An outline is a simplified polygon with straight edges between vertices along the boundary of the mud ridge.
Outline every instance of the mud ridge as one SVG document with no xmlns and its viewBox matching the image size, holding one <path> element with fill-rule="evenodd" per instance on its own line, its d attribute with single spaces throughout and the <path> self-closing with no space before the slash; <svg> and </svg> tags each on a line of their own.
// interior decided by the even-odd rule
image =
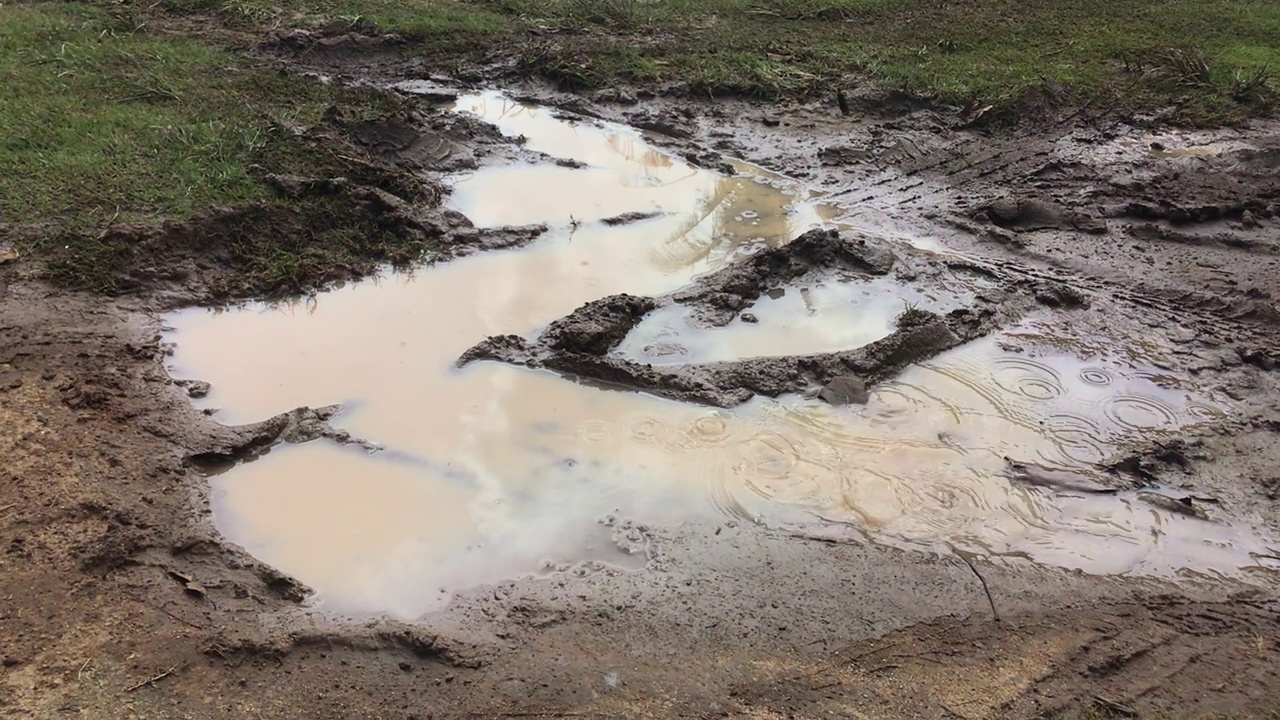
<svg viewBox="0 0 1280 720">
<path fill-rule="evenodd" d="M 421 627 L 388 620 L 378 620 L 359 630 L 350 627 L 316 628 L 281 633 L 269 632 L 260 637 L 215 637 L 204 650 L 206 654 L 234 664 L 259 660 L 278 662 L 290 655 L 315 648 L 326 652 L 345 651 L 369 655 L 386 654 L 417 662 L 427 662 L 455 668 L 480 669 L 487 663 L 488 652 L 480 646 L 444 637 Z M 399 669 L 406 672 L 412 669 L 402 662 Z"/>
<path fill-rule="evenodd" d="M 192 452 L 188 457 L 189 462 L 200 468 L 212 469 L 258 457 L 280 443 L 301 443 L 323 438 L 345 445 L 356 445 L 375 452 L 377 447 L 366 441 L 354 438 L 349 433 L 334 428 L 328 422 L 342 410 L 340 404 L 316 408 L 302 407 L 261 422 L 242 426 L 221 426 L 206 440 L 207 448 Z"/>
<path fill-rule="evenodd" d="M 758 395 L 774 397 L 792 393 L 812 393 L 837 402 L 855 402 L 864 395 L 866 386 L 889 379 L 907 366 L 989 333 L 1036 301 L 1054 307 L 1077 307 L 1086 301 L 1073 290 L 1042 281 L 1021 283 L 1021 292 L 1007 292 L 1002 299 L 980 298 L 974 307 L 956 309 L 942 316 L 913 307 L 903 314 L 892 334 L 864 346 L 844 351 L 657 367 L 617 356 L 613 351 L 650 311 L 675 303 L 693 308 L 697 320 L 711 327 L 726 325 L 768 290 L 808 277 L 833 276 L 847 282 L 895 273 L 903 283 L 929 283 L 950 272 L 945 264 L 919 253 L 897 252 L 867 236 L 813 229 L 781 248 L 763 251 L 698 280 L 685 289 L 657 298 L 615 295 L 588 303 L 553 323 L 535 340 L 509 335 L 488 338 L 465 352 L 458 361 L 459 366 L 486 359 L 546 368 L 577 379 L 637 389 L 673 399 L 721 407 L 734 407 Z M 839 386 L 826 393 L 819 392 L 834 382 Z"/>
</svg>

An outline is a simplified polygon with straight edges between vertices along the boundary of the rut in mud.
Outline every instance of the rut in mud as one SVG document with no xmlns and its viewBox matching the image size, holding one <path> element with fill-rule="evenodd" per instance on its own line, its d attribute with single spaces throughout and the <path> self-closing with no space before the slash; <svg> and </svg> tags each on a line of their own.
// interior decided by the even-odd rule
<svg viewBox="0 0 1280 720">
<path fill-rule="evenodd" d="M 228 539 L 315 589 L 319 607 L 341 613 L 382 613 L 414 618 L 445 606 L 455 591 L 516 576 L 626 572 L 655 562 L 648 529 L 696 519 L 762 524 L 811 536 L 1033 560 L 1103 574 L 1170 574 L 1189 568 L 1242 577 L 1267 566 L 1268 541 L 1215 506 L 1124 472 L 1116 458 L 1130 445 L 1223 421 L 1232 400 L 1161 367 L 1160 350 L 1073 327 L 1072 312 L 1091 303 L 1086 295 L 1047 275 L 925 251 L 834 220 L 842 212 L 796 182 L 745 164 L 710 170 L 665 152 L 641 131 L 573 118 L 485 94 L 460 98 L 457 109 L 492 122 L 547 162 L 481 166 L 452 175 L 449 206 L 479 228 L 546 227 L 523 247 L 497 249 L 405 275 L 389 275 L 294 303 L 171 315 L 175 375 L 212 384 L 199 404 L 227 423 L 251 422 L 300 406 L 341 405 L 328 430 L 301 437 L 212 476 L 214 521 Z"/>
</svg>

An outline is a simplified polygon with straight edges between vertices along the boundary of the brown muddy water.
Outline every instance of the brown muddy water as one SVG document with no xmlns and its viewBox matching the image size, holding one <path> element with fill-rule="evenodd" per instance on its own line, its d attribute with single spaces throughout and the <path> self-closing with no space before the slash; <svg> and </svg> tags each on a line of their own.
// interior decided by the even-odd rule
<svg viewBox="0 0 1280 720">
<path fill-rule="evenodd" d="M 620 126 L 568 121 L 488 93 L 460 99 L 457 110 L 476 114 L 549 156 L 586 163 L 490 167 L 455 177 L 451 204 L 482 227 L 545 222 L 553 229 L 528 248 L 488 253 L 403 275 L 391 274 L 284 306 L 253 305 L 225 312 L 185 311 L 170 316 L 174 376 L 211 381 L 214 390 L 202 403 L 229 424 L 259 420 L 302 405 L 344 404 L 334 424 L 383 448 L 374 453 L 324 440 L 282 447 L 211 478 L 214 523 L 229 540 L 316 589 L 318 607 L 340 613 L 387 613 L 412 618 L 443 607 L 456 590 L 524 574 L 638 571 L 650 558 L 649 530 L 693 520 L 759 524 L 822 535 L 862 537 L 908 547 L 1016 556 L 1100 574 L 1247 573 L 1267 544 L 1233 526 L 1172 514 L 1137 495 L 1058 492 L 1009 481 L 1005 456 L 1099 478 L 1091 465 L 1125 442 L 1216 420 L 1225 411 L 1216 399 L 1155 368 L 1140 350 L 1099 341 L 1084 346 L 1041 320 L 936 357 L 873 389 L 868 405 L 841 409 L 803 398 L 759 399 L 730 411 L 674 403 L 638 393 L 584 386 L 549 373 L 492 362 L 454 368 L 459 354 L 492 333 L 528 335 L 587 301 L 612 293 L 663 294 L 756 249 L 781 243 L 837 215 L 801 185 L 745 164 L 734 178 L 695 168 L 649 144 L 643 134 Z M 673 305 L 645 320 L 617 351 L 655 364 L 830 350 L 863 344 L 886 334 L 906 303 L 947 310 L 976 290 L 959 284 L 928 293 L 878 281 L 778 289 L 750 310 L 756 319 L 715 330 L 694 329 Z M 617 227 L 598 221 L 633 211 L 655 216 Z"/>
</svg>

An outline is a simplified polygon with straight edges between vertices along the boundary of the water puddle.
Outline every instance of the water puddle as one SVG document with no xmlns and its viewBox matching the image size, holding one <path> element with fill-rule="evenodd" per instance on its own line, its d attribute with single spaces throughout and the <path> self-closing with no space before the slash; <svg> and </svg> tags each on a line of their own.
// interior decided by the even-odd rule
<svg viewBox="0 0 1280 720">
<path fill-rule="evenodd" d="M 886 276 L 869 280 L 852 282 L 829 281 L 806 286 L 774 289 L 726 327 L 702 328 L 688 307 L 675 304 L 654 311 L 639 324 L 615 351 L 622 357 L 654 365 L 721 361 L 745 358 L 828 352 L 861 346 L 887 336 L 895 330 L 895 319 L 910 306 L 942 313 L 962 306 L 972 293 L 940 287 L 929 291 L 905 286 Z"/>
<path fill-rule="evenodd" d="M 256 421 L 296 407 L 343 403 L 337 425 L 386 449 L 372 454 L 322 441 L 284 447 L 211 478 L 214 522 L 230 540 L 317 589 L 317 605 L 343 613 L 387 612 L 410 618 L 444 606 L 454 590 L 526 573 L 621 572 L 647 562 L 647 528 L 696 518 L 722 518 L 868 535 L 884 542 L 1010 554 L 1099 573 L 1168 572 L 1188 566 L 1231 573 L 1248 564 L 1264 543 L 1224 525 L 1178 516 L 1133 496 L 1059 492 L 1012 482 L 1005 476 L 1005 457 L 1084 472 L 1119 443 L 1216 419 L 1222 410 L 1191 387 L 1124 358 L 1082 360 L 1037 341 L 1035 329 L 976 343 L 912 368 L 896 381 L 876 387 L 866 407 L 834 408 L 805 399 L 757 400 L 729 412 L 579 385 L 552 374 L 495 362 L 454 369 L 458 355 L 491 333 L 530 334 L 589 300 L 611 293 L 662 294 L 757 248 L 781 243 L 832 216 L 804 187 L 742 164 L 735 178 L 700 170 L 662 152 L 629 128 L 557 119 L 549 112 L 484 94 L 462 98 L 458 106 L 528 139 L 529 147 L 569 163 L 487 168 L 457 178 L 451 203 L 481 226 L 548 222 L 552 230 L 528 248 L 482 254 L 415 273 L 354 284 L 293 305 L 248 307 L 220 313 L 188 310 L 171 316 L 175 376 L 209 380 L 214 390 L 202 403 L 227 423 Z M 618 351 L 642 356 L 667 340 L 681 349 L 679 361 L 828 350 L 876 339 L 908 303 L 944 307 L 963 300 L 961 288 L 924 294 L 878 280 L 781 289 L 749 310 L 758 319 L 707 332 L 690 327 L 678 308 L 655 313 Z M 617 226 L 603 221 L 629 212 L 647 217 Z M 1017 354 L 1000 348 L 1005 341 L 1040 349 Z"/>
<path fill-rule="evenodd" d="M 1161 511 L 1142 493 L 1096 494 L 1112 481 L 1094 465 L 1130 441 L 1163 437 L 1173 431 L 1222 419 L 1222 409 L 1188 385 L 1158 370 L 1112 358 L 1083 360 L 1040 342 L 1039 332 L 1023 331 L 976 342 L 911 368 L 894 381 L 874 388 L 869 404 L 856 412 L 792 399 L 769 408 L 778 424 L 750 441 L 752 450 L 727 481 L 733 508 L 749 517 L 769 517 L 777 503 L 803 510 L 842 529 L 854 529 L 873 538 L 925 545 L 945 540 L 969 551 L 1017 556 L 1094 573 L 1171 573 L 1185 567 L 1232 571 L 1271 551 L 1263 540 L 1229 526 Z M 1054 483 L 1010 481 L 1008 458 L 1037 469 Z M 1009 353 L 1000 347 L 1014 339 L 1025 352 Z"/>
</svg>

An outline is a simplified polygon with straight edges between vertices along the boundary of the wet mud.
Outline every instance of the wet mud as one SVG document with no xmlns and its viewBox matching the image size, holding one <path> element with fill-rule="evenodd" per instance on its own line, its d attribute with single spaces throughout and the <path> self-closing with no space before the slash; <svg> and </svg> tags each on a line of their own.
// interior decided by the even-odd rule
<svg viewBox="0 0 1280 720">
<path fill-rule="evenodd" d="M 542 220 L 545 230 L 534 242 L 422 270 L 415 277 L 361 284 L 293 306 L 174 316 L 175 373 L 210 383 L 199 404 L 227 422 L 252 420 L 296 405 L 341 401 L 341 410 L 301 443 L 277 447 L 212 478 L 214 522 L 227 536 L 316 589 L 315 606 L 331 613 L 386 612 L 409 619 L 439 612 L 473 589 L 511 578 L 641 578 L 661 559 L 652 534 L 664 527 L 722 519 L 833 542 L 869 541 L 926 552 L 952 547 L 970 557 L 1016 557 L 1098 573 L 1163 577 L 1192 567 L 1241 578 L 1268 571 L 1267 539 L 1219 508 L 1187 513 L 1187 492 L 1119 470 L 1112 455 L 1145 435 L 1208 427 L 1226 416 L 1225 399 L 1192 378 L 1151 366 L 1159 352 L 1130 345 L 1124 332 L 1090 325 L 1095 305 L 1064 273 L 942 254 L 850 227 L 822 227 L 826 207 L 794 183 L 746 166 L 734 177 L 707 172 L 656 148 L 636 132 L 483 94 L 458 97 L 457 109 L 487 118 L 545 158 L 457 174 L 448 204 L 483 229 Z M 504 200 L 545 184 L 558 190 L 524 204 Z"/>
<path fill-rule="evenodd" d="M 946 277 L 953 286 L 965 266 L 952 266 L 906 247 L 891 248 L 889 244 L 861 234 L 843 234 L 836 230 L 813 230 L 778 248 L 767 249 L 694 281 L 690 286 L 661 297 L 647 298 L 621 295 L 590 302 L 550 324 L 542 334 L 531 340 L 509 335 L 489 338 L 461 355 L 459 366 L 486 359 L 548 368 L 576 378 L 647 391 L 660 396 L 724 407 L 739 405 L 758 395 L 776 397 L 790 393 L 817 395 L 834 381 L 874 384 L 888 380 L 904 368 L 986 334 L 1015 319 L 1038 301 L 1043 305 L 1074 307 L 1083 303 L 1077 294 L 1048 285 L 1027 293 L 1027 283 L 1010 282 L 1006 288 L 988 281 L 969 307 L 959 307 L 939 315 L 904 302 L 892 332 L 866 345 L 823 354 L 789 355 L 783 352 L 714 363 L 656 366 L 618 355 L 614 351 L 650 312 L 674 305 L 689 309 L 693 324 L 720 328 L 737 319 L 758 324 L 759 319 L 748 312 L 759 297 L 808 280 L 851 284 L 895 272 L 899 285 L 925 287 Z"/>
<path fill-rule="evenodd" d="M 21 259 L 0 262 L 0 394 L 4 395 L 0 505 L 6 670 L 0 700 L 33 715 L 296 716 L 303 696 L 345 715 L 835 716 L 1004 717 L 1263 715 L 1275 707 L 1277 467 L 1275 285 L 1275 127 L 1206 135 L 1077 117 L 1011 137 L 961 129 L 938 109 L 904 103 L 889 114 L 683 102 L 685 111 L 535 91 L 545 101 L 579 107 L 539 116 L 657 121 L 678 132 L 644 147 L 623 131 L 583 160 L 544 135 L 409 136 L 395 121 L 352 130 L 387 158 L 452 189 L 419 221 L 444 261 L 411 277 L 387 274 L 293 303 L 167 316 L 164 332 L 144 304 L 51 290 L 30 277 Z M 226 269 L 155 245 L 155 269 L 121 272 L 129 295 L 173 300 L 255 295 L 254 286 L 209 290 Z M 394 75 L 395 38 L 332 28 L 298 44 L 296 62 Z M 393 225 L 410 193 L 333 173 L 278 181 L 281 193 L 356 199 Z M 535 191 L 547 163 L 576 205 L 512 204 L 513 189 Z M 620 174 L 639 180 L 621 200 L 582 192 Z M 725 155 L 760 162 L 747 180 L 722 172 Z M 487 344 L 492 355 L 534 365 L 453 362 Z M 828 246 L 786 252 L 816 226 Z M 172 227 L 177 249 L 200 231 Z"/>
</svg>

